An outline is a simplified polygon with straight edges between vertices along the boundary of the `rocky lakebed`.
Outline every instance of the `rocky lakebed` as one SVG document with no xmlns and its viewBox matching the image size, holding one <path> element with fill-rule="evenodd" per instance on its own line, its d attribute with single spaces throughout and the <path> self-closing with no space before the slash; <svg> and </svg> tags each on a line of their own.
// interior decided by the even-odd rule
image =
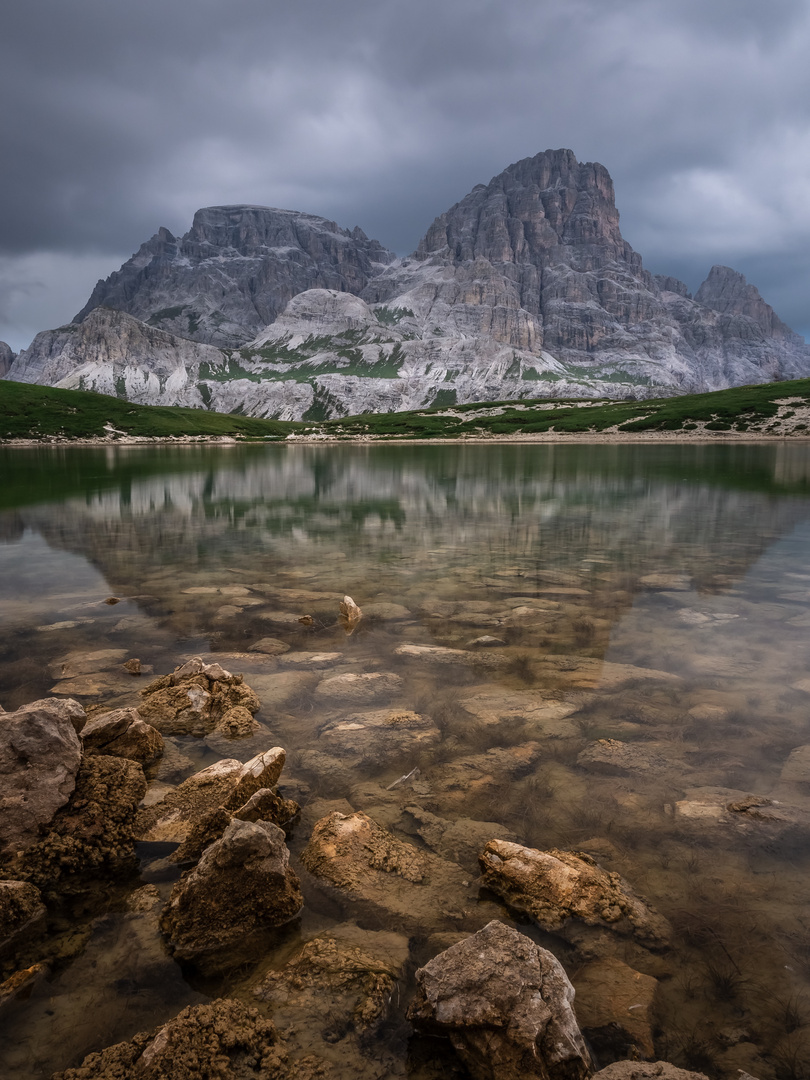
<svg viewBox="0 0 810 1080">
<path fill-rule="evenodd" d="M 499 450 L 493 474 L 452 497 L 406 447 L 400 457 L 302 448 L 275 452 L 272 487 L 285 497 L 267 505 L 250 458 L 224 457 L 223 470 L 135 478 L 95 494 L 0 513 L 6 545 L 0 559 L 0 1074 L 6 1080 L 240 1080 L 270 1078 L 635 1080 L 737 1079 L 802 1080 L 810 1074 L 810 919 L 806 904 L 810 824 L 810 569 L 806 561 L 810 504 L 797 494 L 706 485 L 668 478 L 575 475 L 542 474 L 543 498 L 513 466 L 528 449 Z M 792 477 L 808 452 L 793 448 Z M 25 542 L 28 563 L 10 561 Z M 313 475 L 319 498 L 305 502 Z"/>
</svg>

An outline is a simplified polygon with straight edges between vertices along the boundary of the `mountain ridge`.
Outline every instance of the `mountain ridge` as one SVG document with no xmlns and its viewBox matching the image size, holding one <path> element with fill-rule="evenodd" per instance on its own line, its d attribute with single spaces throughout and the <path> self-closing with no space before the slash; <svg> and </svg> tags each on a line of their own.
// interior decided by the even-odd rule
<svg viewBox="0 0 810 1080">
<path fill-rule="evenodd" d="M 56 385 L 112 386 L 133 401 L 150 392 L 163 404 L 183 404 L 281 419 L 308 419 L 484 400 L 543 396 L 638 397 L 709 390 L 810 375 L 810 350 L 737 271 L 715 265 L 693 297 L 677 278 L 651 274 L 621 233 L 612 180 L 604 165 L 578 162 L 571 150 L 549 150 L 510 165 L 486 184 L 480 184 L 432 222 L 413 254 L 400 259 L 357 227 L 350 231 L 315 215 L 245 204 L 200 209 L 183 238 L 161 229 L 118 270 L 99 283 L 71 326 L 80 327 L 96 312 L 111 309 L 140 322 L 141 330 L 121 318 L 95 316 L 84 333 L 66 328 L 41 334 L 11 365 L 6 377 Z"/>
</svg>

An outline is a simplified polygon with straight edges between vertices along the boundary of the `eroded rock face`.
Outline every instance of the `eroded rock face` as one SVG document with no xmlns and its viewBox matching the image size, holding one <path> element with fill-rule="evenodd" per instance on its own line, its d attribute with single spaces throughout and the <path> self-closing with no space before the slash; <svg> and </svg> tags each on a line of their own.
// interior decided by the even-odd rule
<svg viewBox="0 0 810 1080">
<path fill-rule="evenodd" d="M 1 880 L 0 885 L 0 958 L 6 956 L 18 943 L 44 925 L 46 910 L 38 890 L 30 883 L 14 880 Z"/>
<path fill-rule="evenodd" d="M 164 740 L 157 730 L 143 720 L 135 709 L 117 709 L 96 717 L 84 726 L 82 733 L 82 741 L 85 753 L 124 757 L 144 765 L 150 764 L 158 759 L 163 753 Z"/>
<path fill-rule="evenodd" d="M 72 722 L 72 714 L 84 711 L 74 701 L 69 704 L 45 700 L 11 713 L 3 713 L 0 719 L 0 858 L 29 848 L 38 840 L 40 827 L 49 823 L 57 811 L 66 804 L 74 789 L 81 759 L 81 743 Z"/>
<path fill-rule="evenodd" d="M 335 810 L 316 823 L 310 840 L 301 857 L 302 864 L 323 884 L 330 888 L 337 899 L 343 898 L 359 903 L 375 914 L 405 927 L 444 925 L 448 919 L 448 912 L 457 912 L 462 919 L 464 906 L 470 895 L 469 883 L 460 867 L 399 840 L 364 813 L 344 814 Z M 437 904 L 437 897 L 441 897 L 441 909 Z"/>
<path fill-rule="evenodd" d="M 537 1077 L 546 1080 L 585 1080 L 591 1073 L 590 1057 L 573 1012 L 574 990 L 558 960 L 546 950 L 541 949 L 522 934 L 494 920 L 477 933 L 442 952 L 416 973 L 417 991 L 407 1015 L 418 1028 L 433 1033 L 447 1035 L 475 1080 L 517 1080 L 524 1077 Z"/>
<path fill-rule="evenodd" d="M 138 710 L 142 718 L 163 734 L 174 735 L 189 734 L 199 736 L 209 734 L 230 711 L 237 707 L 245 708 L 252 716 L 262 706 L 255 693 L 244 683 L 241 675 L 234 675 L 215 664 L 207 664 L 196 658 L 177 668 L 171 675 L 162 676 L 141 691 L 143 701 Z"/>
<path fill-rule="evenodd" d="M 136 824 L 136 835 L 141 841 L 181 842 L 187 837 L 193 825 L 228 801 L 235 790 L 243 771 L 244 765 L 236 759 L 224 759 L 189 777 L 175 789 L 167 793 L 160 801 L 140 809 Z"/>
<path fill-rule="evenodd" d="M 636 937 L 641 944 L 656 948 L 665 947 L 672 934 L 666 919 L 632 891 L 631 887 L 617 874 L 605 871 L 589 856 L 583 853 L 553 850 L 545 852 L 494 839 L 486 847 L 480 857 L 483 885 L 497 894 L 510 906 L 528 914 L 545 930 L 563 934 L 570 920 Z"/>
<path fill-rule="evenodd" d="M 310 1061 L 289 1062 L 282 1043 L 272 1022 L 259 1016 L 257 1010 L 231 999 L 223 998 L 207 1004 L 186 1007 L 172 1020 L 151 1033 L 141 1032 L 131 1040 L 89 1055 L 78 1068 L 55 1074 L 53 1080 L 161 1080 L 169 1076 L 174 1080 L 312 1080 L 322 1073 L 317 1063 Z"/>
<path fill-rule="evenodd" d="M 0 378 L 4 377 L 10 369 L 16 355 L 8 344 L 4 341 L 0 341 Z"/>
<path fill-rule="evenodd" d="M 136 809 L 146 790 L 146 782 L 141 765 L 123 758 L 106 756 L 85 757 L 76 778 L 75 788 L 67 804 L 57 812 L 44 836 L 28 848 L 16 866 L 16 873 L 40 887 L 49 903 L 68 893 L 84 891 L 88 880 L 126 874 L 134 870 L 134 825 Z"/>
<path fill-rule="evenodd" d="M 254 934 L 280 926 L 294 918 L 303 904 L 298 878 L 289 866 L 289 856 L 283 831 L 270 823 L 232 820 L 220 840 L 206 849 L 198 865 L 186 873 L 175 886 L 161 919 L 161 925 L 176 959 L 181 962 L 191 962 L 208 972 L 240 964 Z"/>
</svg>

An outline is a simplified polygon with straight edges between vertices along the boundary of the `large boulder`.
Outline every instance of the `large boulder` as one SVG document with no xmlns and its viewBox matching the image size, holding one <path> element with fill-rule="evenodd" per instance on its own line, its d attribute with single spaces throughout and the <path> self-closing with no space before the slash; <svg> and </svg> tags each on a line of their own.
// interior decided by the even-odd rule
<svg viewBox="0 0 810 1080">
<path fill-rule="evenodd" d="M 498 895 L 510 906 L 529 915 L 545 930 L 563 934 L 570 922 L 608 929 L 621 934 L 632 935 L 644 946 L 656 948 L 666 947 L 671 937 L 671 929 L 666 919 L 635 893 L 619 874 L 605 871 L 586 853 L 555 850 L 541 851 L 500 840 L 492 840 L 480 855 L 483 885 Z"/>
<path fill-rule="evenodd" d="M 13 951 L 18 944 L 44 926 L 46 910 L 38 890 L 30 883 L 14 880 L 0 881 L 0 959 Z"/>
<path fill-rule="evenodd" d="M 81 744 L 72 720 L 72 715 L 82 709 L 74 702 L 67 704 L 43 699 L 17 711 L 3 713 L 0 719 L 0 859 L 28 849 L 38 839 L 41 826 L 47 825 L 58 810 L 66 804 L 74 789 L 81 759 Z"/>
<path fill-rule="evenodd" d="M 544 1080 L 586 1080 L 591 1071 L 590 1057 L 573 1011 L 574 990 L 559 962 L 551 953 L 537 946 L 521 933 L 494 920 L 477 933 L 442 952 L 416 973 L 417 991 L 407 1015 L 418 1028 L 430 1033 L 447 1035 L 475 1080 L 521 1080 L 532 1077 Z"/>
<path fill-rule="evenodd" d="M 312 1080 L 322 1074 L 318 1064 L 311 1060 L 289 1062 L 282 1042 L 272 1022 L 259 1016 L 257 1010 L 225 997 L 207 1004 L 190 1006 L 184 1009 L 172 1020 L 150 1033 L 142 1031 L 127 1042 L 120 1043 L 86 1057 L 80 1066 L 54 1075 L 53 1080 L 163 1080 L 168 1076 L 175 1080 Z"/>
<path fill-rule="evenodd" d="M 49 903 L 56 903 L 69 893 L 84 892 L 89 881 L 130 873 L 135 867 L 134 842 L 134 824 L 137 807 L 146 792 L 146 781 L 140 765 L 127 759 L 107 756 L 94 756 L 84 759 L 77 775 L 75 788 L 67 804 L 57 812 L 44 834 L 14 865 L 16 875 L 31 881 L 40 888 Z"/>
<path fill-rule="evenodd" d="M 289 866 L 289 855 L 283 831 L 270 823 L 232 820 L 221 839 L 207 847 L 197 866 L 186 873 L 174 887 L 161 919 L 161 925 L 177 961 L 193 964 L 203 970 L 212 972 L 238 965 L 249 955 L 253 939 L 262 932 L 283 925 L 295 917 L 303 903 L 298 878 Z"/>
<path fill-rule="evenodd" d="M 244 683 L 241 675 L 228 672 L 218 664 L 207 664 L 197 657 L 177 668 L 171 675 L 163 675 L 140 692 L 143 699 L 138 711 L 143 719 L 163 734 L 204 736 L 212 732 L 226 715 L 236 707 L 243 707 L 253 716 L 261 706 L 258 696 Z"/>
<path fill-rule="evenodd" d="M 334 811 L 316 823 L 310 840 L 301 856 L 302 865 L 316 878 L 319 885 L 337 901 L 351 901 L 372 918 L 413 930 L 458 928 L 456 924 L 465 922 L 473 905 L 469 879 L 458 865 L 402 841 L 362 812 L 347 814 Z"/>
<path fill-rule="evenodd" d="M 164 741 L 159 732 L 143 720 L 134 708 L 121 708 L 96 716 L 83 727 L 81 735 L 85 753 L 123 757 L 147 765 L 157 760 L 163 753 Z"/>
</svg>

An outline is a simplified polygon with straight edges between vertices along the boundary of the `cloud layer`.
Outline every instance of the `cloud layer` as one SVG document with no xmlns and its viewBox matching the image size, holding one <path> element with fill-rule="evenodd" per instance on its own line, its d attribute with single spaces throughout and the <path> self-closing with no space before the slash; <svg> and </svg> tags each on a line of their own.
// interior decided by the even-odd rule
<svg viewBox="0 0 810 1080">
<path fill-rule="evenodd" d="M 250 0 L 143 0 L 130 6 L 106 0 L 12 0 L 0 41 L 2 169 L 0 173 L 0 336 L 20 348 L 39 330 L 66 321 L 83 304 L 97 276 L 114 269 L 161 225 L 182 233 L 198 206 L 243 201 L 303 210 L 355 225 L 401 253 L 412 250 L 434 216 L 514 161 L 546 148 L 570 147 L 581 160 L 601 160 L 614 178 L 624 233 L 654 271 L 680 273 L 694 289 L 714 262 L 729 264 L 747 274 L 786 322 L 810 334 L 810 64 L 810 3 L 806 0 L 628 0 L 366 0 L 302 0 L 290 6 Z"/>
</svg>

